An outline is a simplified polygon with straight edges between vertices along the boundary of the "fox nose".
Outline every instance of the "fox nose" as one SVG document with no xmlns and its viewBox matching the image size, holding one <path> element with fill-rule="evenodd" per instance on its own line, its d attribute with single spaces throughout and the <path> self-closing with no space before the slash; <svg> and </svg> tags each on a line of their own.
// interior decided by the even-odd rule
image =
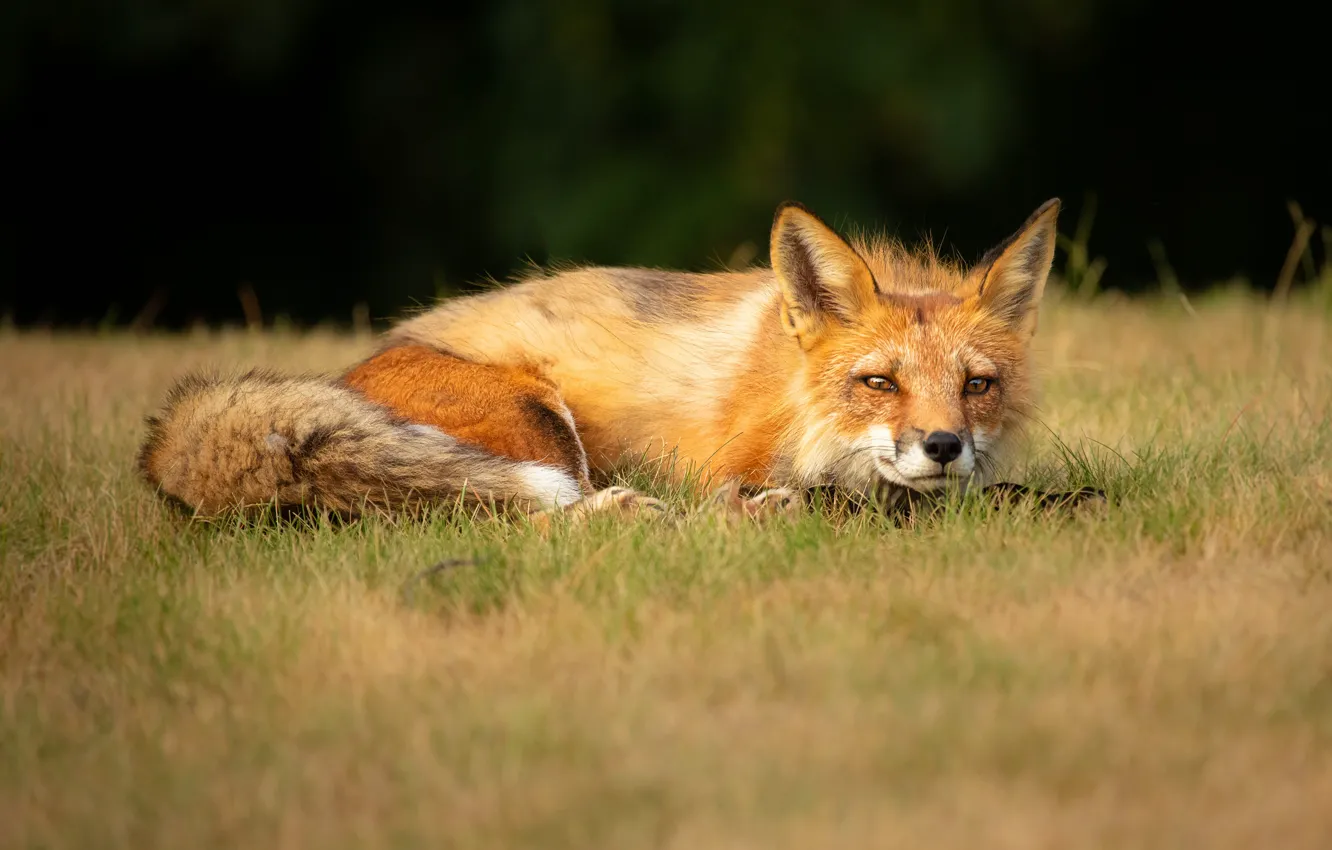
<svg viewBox="0 0 1332 850">
<path fill-rule="evenodd" d="M 929 434 L 923 442 L 923 449 L 926 456 L 930 459 L 944 466 L 961 456 L 963 445 L 961 439 L 955 433 L 940 431 L 936 431 Z"/>
</svg>

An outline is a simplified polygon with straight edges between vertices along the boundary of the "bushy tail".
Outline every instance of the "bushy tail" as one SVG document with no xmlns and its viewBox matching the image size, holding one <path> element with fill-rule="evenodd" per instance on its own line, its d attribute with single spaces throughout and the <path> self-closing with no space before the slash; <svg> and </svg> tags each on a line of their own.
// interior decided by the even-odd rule
<svg viewBox="0 0 1332 850">
<path fill-rule="evenodd" d="M 447 501 L 520 503 L 532 509 L 571 504 L 582 496 L 576 479 L 554 467 L 495 456 L 434 429 L 405 422 L 353 390 L 327 379 L 286 377 L 258 371 L 232 378 L 188 376 L 173 387 L 161 412 L 148 420 L 149 430 L 137 460 L 144 477 L 164 494 L 205 517 L 275 504 L 280 508 L 311 506 L 355 517 L 368 507 L 388 510 Z"/>
</svg>

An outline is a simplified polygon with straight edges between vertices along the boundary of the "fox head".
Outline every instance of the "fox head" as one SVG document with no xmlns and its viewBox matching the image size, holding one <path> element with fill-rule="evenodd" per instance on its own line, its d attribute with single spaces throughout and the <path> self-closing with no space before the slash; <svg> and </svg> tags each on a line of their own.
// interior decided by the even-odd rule
<svg viewBox="0 0 1332 850">
<path fill-rule="evenodd" d="M 790 201 L 777 209 L 771 234 L 771 262 L 780 292 L 780 320 L 784 331 L 797 342 L 803 362 L 794 392 L 803 409 L 794 433 L 793 472 L 806 481 L 830 480 L 861 488 L 881 481 L 923 492 L 987 482 L 1002 444 L 1019 430 L 1030 406 L 1029 348 L 1037 323 L 1037 311 L 1053 260 L 1059 199 L 1050 199 L 1015 232 L 970 268 L 949 264 L 929 253 L 913 255 L 886 241 L 846 241 L 805 207 Z"/>
</svg>

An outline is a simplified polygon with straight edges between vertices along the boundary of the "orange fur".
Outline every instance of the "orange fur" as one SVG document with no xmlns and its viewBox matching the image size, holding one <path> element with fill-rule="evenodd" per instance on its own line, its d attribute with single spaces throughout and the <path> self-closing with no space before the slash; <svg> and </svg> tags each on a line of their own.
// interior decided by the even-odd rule
<svg viewBox="0 0 1332 850">
<path fill-rule="evenodd" d="M 584 451 L 568 412 L 551 381 L 522 368 L 470 363 L 418 344 L 391 348 L 354 367 L 342 378 L 345 384 L 407 420 L 432 427 L 501 456 L 521 461 L 536 461 L 565 470 L 588 491 L 590 484 Z"/>
</svg>

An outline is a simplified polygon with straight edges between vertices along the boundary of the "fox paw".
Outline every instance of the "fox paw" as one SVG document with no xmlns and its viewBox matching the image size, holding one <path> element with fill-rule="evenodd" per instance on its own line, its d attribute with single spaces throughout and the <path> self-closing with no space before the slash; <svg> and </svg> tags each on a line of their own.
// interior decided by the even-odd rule
<svg viewBox="0 0 1332 850">
<path fill-rule="evenodd" d="M 773 488 L 764 490 L 753 496 L 746 498 L 741 494 L 739 482 L 734 480 L 726 483 L 713 493 L 709 501 L 713 513 L 718 514 L 728 521 L 737 521 L 778 516 L 795 516 L 801 505 L 801 500 L 797 491 L 787 488 Z"/>
<path fill-rule="evenodd" d="M 595 513 L 615 512 L 628 515 L 643 514 L 650 516 L 666 514 L 666 505 L 659 500 L 645 495 L 626 487 L 612 486 L 598 491 L 586 498 L 569 506 L 566 511 L 572 514 L 583 516 Z"/>
<path fill-rule="evenodd" d="M 566 517 L 575 524 L 581 524 L 595 514 L 615 513 L 624 516 L 637 516 L 651 519 L 664 518 L 667 514 L 665 503 L 626 487 L 612 486 L 595 492 L 580 500 L 564 507 L 545 509 L 530 516 L 532 520 L 541 530 L 548 530 L 556 517 Z"/>
</svg>

